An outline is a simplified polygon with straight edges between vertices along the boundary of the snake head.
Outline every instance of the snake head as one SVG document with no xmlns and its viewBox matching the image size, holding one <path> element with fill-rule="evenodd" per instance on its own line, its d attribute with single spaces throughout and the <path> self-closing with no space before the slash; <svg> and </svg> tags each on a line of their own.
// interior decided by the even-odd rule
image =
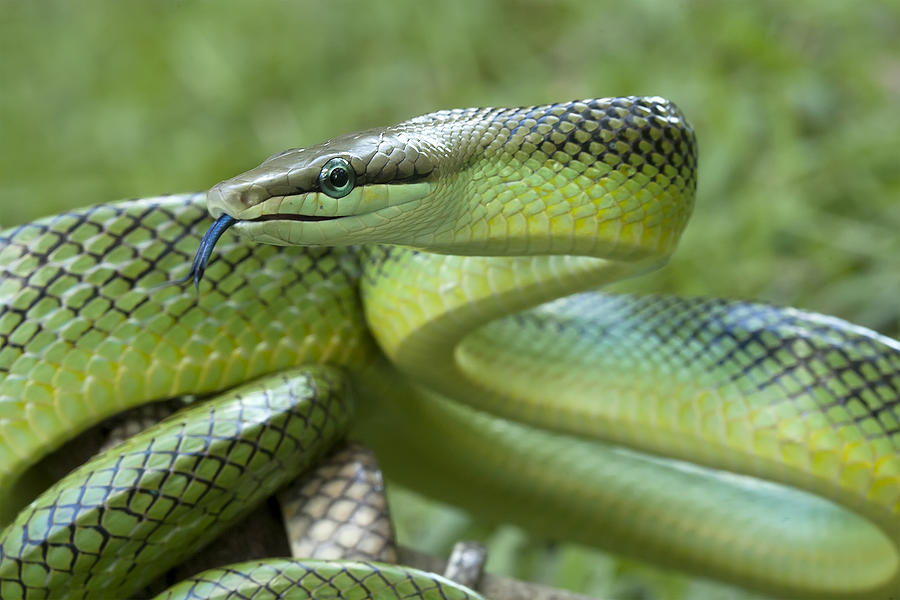
<svg viewBox="0 0 900 600">
<path fill-rule="evenodd" d="M 400 217 L 404 211 L 403 207 L 427 196 L 431 188 L 429 181 L 435 171 L 435 163 L 421 141 L 400 131 L 370 130 L 338 137 L 314 146 L 290 149 L 272 156 L 255 168 L 215 185 L 208 193 L 208 207 L 213 218 L 229 215 L 235 218 L 238 232 L 251 240 L 279 245 L 343 245 L 371 240 L 367 234 Z"/>
<path fill-rule="evenodd" d="M 440 253 L 476 255 L 574 254 L 616 259 L 665 258 L 673 251 L 692 209 L 696 176 L 696 151 L 693 133 L 676 106 L 661 98 L 627 97 L 596 99 L 533 107 L 448 110 L 428 114 L 388 127 L 338 137 L 318 145 L 288 150 L 270 157 L 259 166 L 211 188 L 207 206 L 214 217 L 229 215 L 236 220 L 234 230 L 249 240 L 279 245 L 397 244 Z"/>
</svg>

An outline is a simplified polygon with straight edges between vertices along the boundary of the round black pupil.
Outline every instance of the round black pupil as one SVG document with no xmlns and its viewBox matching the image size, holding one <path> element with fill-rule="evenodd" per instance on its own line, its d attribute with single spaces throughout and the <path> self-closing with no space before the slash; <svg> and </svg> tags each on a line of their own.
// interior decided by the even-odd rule
<svg viewBox="0 0 900 600">
<path fill-rule="evenodd" d="M 335 167 L 331 172 L 329 176 L 329 180 L 332 185 L 338 188 L 342 187 L 348 183 L 349 177 L 345 169 L 341 167 Z"/>
</svg>

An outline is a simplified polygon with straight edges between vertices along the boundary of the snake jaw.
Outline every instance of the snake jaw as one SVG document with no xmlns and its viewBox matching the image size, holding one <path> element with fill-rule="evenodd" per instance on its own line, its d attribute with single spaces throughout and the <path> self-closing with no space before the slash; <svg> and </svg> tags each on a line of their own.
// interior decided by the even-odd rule
<svg viewBox="0 0 900 600">
<path fill-rule="evenodd" d="M 405 189 L 407 193 L 390 192 L 389 186 L 372 186 L 358 189 L 354 195 L 360 197 L 355 199 L 347 198 L 346 202 L 352 202 L 354 207 L 369 209 L 366 213 L 327 215 L 303 214 L 293 211 L 292 201 L 312 199 L 313 206 L 317 204 L 316 193 L 292 196 L 270 197 L 248 204 L 246 190 L 262 189 L 257 184 L 241 189 L 239 194 L 229 193 L 228 182 L 223 182 L 213 187 L 208 193 L 208 203 L 211 215 L 216 219 L 202 238 L 189 271 L 183 278 L 174 281 L 169 285 L 182 285 L 192 280 L 199 295 L 199 285 L 216 244 L 226 230 L 239 223 L 244 225 L 255 224 L 264 228 L 266 223 L 280 222 L 285 226 L 319 223 L 359 217 L 363 219 L 381 210 L 392 208 L 391 197 L 403 204 L 411 201 L 410 196 L 417 198 L 422 194 L 421 187 L 428 184 L 411 185 Z M 247 206 L 240 219 L 224 211 L 235 203 L 236 196 L 239 203 Z M 275 201 L 278 212 L 263 212 L 267 201 Z M 279 239 L 269 241 L 277 244 Z"/>
<path fill-rule="evenodd" d="M 241 190 L 215 186 L 208 194 L 207 206 L 211 215 L 217 218 L 227 214 L 237 219 L 236 231 L 245 240 L 277 245 L 340 246 L 363 243 L 388 243 L 402 240 L 402 223 L 410 223 L 408 213 L 417 209 L 424 210 L 423 199 L 428 197 L 434 186 L 429 182 L 374 184 L 358 186 L 345 196 L 336 199 L 320 192 L 273 196 L 246 208 L 241 201 Z"/>
</svg>

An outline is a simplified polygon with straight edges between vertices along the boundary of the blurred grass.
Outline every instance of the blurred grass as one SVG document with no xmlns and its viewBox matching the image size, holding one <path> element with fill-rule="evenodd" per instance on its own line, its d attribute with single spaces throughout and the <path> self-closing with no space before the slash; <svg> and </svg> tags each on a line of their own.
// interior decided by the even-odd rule
<svg viewBox="0 0 900 600">
<path fill-rule="evenodd" d="M 385 124 L 439 108 L 481 105 L 521 105 L 604 95 L 655 94 L 676 100 L 695 125 L 701 148 L 699 193 L 695 216 L 674 259 L 666 269 L 616 288 L 761 299 L 836 315 L 900 338 L 900 30 L 900 5 L 896 2 L 844 2 L 528 1 L 428 3 L 406 0 L 385 3 L 260 1 L 139 2 L 0 1 L 0 224 L 11 225 L 66 208 L 100 201 L 206 188 L 283 148 L 313 143 L 340 133 Z M 492 539 L 492 567 L 620 598 L 740 598 L 723 588 L 670 578 L 629 562 L 611 561 L 531 539 L 512 529 L 489 530 L 451 511 L 436 513 L 416 497 L 397 491 L 405 518 L 402 533 L 422 546 L 440 547 L 460 533 L 479 533 Z"/>
</svg>

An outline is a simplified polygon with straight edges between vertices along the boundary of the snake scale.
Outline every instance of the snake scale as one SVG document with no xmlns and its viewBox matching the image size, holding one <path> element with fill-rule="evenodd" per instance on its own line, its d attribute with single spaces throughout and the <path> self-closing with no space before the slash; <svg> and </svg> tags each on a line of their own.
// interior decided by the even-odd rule
<svg viewBox="0 0 900 600">
<path fill-rule="evenodd" d="M 900 596 L 900 343 L 836 319 L 792 309 L 720 300 L 606 295 L 586 290 L 658 267 L 670 257 L 693 209 L 697 161 L 694 134 L 677 107 L 660 98 L 625 97 L 521 108 L 449 110 L 283 152 L 204 194 L 172 196 L 96 206 L 43 219 L 3 232 L 0 239 L 0 516 L 7 525 L 0 541 L 0 597 L 14 598 L 101 597 L 104 593 L 129 594 L 249 510 L 247 505 L 297 474 L 346 433 L 373 447 L 389 477 L 489 516 L 520 523 L 554 537 L 598 545 L 785 597 L 879 599 Z M 302 598 L 326 580 L 334 597 L 434 598 L 478 596 L 435 576 L 378 563 L 272 563 L 240 565 L 202 574 L 167 592 L 167 598 L 266 597 L 261 572 Z M 28 503 L 29 467 L 84 429 L 117 412 L 160 398 L 219 394 L 86 463 Z M 215 220 L 194 263 L 199 293 L 161 285 L 183 271 L 210 225 L 207 209 Z"/>
</svg>

